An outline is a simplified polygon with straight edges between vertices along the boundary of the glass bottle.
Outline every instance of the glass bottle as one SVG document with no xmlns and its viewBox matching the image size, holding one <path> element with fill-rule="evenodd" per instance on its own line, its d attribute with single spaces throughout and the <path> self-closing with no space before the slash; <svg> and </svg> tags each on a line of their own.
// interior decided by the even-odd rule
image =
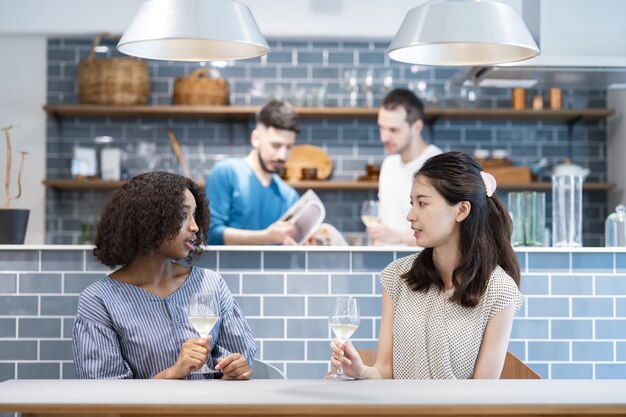
<svg viewBox="0 0 626 417">
<path fill-rule="evenodd" d="M 608 216 L 605 223 L 605 247 L 622 247 L 626 246 L 626 206 L 619 204 L 616 208 L 615 212 Z"/>
</svg>

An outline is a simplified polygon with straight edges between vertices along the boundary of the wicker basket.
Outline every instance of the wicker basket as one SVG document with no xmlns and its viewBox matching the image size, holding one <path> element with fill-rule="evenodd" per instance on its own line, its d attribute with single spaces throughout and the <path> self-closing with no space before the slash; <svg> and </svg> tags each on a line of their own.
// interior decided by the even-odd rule
<svg viewBox="0 0 626 417">
<path fill-rule="evenodd" d="M 174 104 L 187 105 L 219 105 L 228 104 L 229 100 L 229 93 L 228 82 L 222 78 L 210 78 L 207 74 L 207 68 L 201 68 L 184 77 L 177 77 L 174 85 L 173 100 Z"/>
<path fill-rule="evenodd" d="M 102 34 L 95 37 L 88 58 L 80 63 L 78 70 L 78 94 L 80 102 L 84 104 L 117 105 L 130 105 L 143 104 L 147 102 L 150 90 L 150 80 L 148 68 L 144 61 L 134 58 L 119 58 L 95 59 L 95 48 L 106 34 Z"/>
</svg>

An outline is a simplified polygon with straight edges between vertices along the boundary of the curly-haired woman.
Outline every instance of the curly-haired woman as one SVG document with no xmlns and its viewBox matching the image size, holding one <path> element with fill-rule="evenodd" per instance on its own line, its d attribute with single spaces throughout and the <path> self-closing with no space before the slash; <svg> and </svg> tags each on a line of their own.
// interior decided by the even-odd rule
<svg viewBox="0 0 626 417">
<path fill-rule="evenodd" d="M 411 208 L 406 217 L 411 225 L 417 246 L 424 248 L 421 252 L 392 262 L 379 276 L 383 288 L 381 317 L 376 364 L 371 367 L 364 365 L 358 353 L 349 342 L 343 345 L 331 341 L 332 354 L 331 363 L 338 367 L 340 360 L 347 375 L 358 378 L 443 379 L 499 378 L 503 366 L 514 316 L 524 299 L 518 289 L 520 278 L 518 259 L 511 246 L 512 223 L 508 213 L 495 193 L 496 179 L 485 171 L 468 155 L 458 152 L 449 152 L 432 157 L 415 173 L 410 196 Z"/>
<path fill-rule="evenodd" d="M 163 172 L 151 172 L 134 177 L 110 197 L 101 215 L 95 242 L 94 257 L 110 268 L 121 267 L 85 289 L 80 295 L 73 333 L 74 364 L 78 378 L 104 379 L 127 378 L 165 378 L 169 379 L 206 378 L 206 374 L 191 374 L 206 361 L 220 371 L 223 379 L 250 379 L 250 365 L 256 351 L 256 346 L 245 318 L 221 276 L 211 270 L 188 266 L 175 260 L 185 258 L 205 242 L 209 226 L 209 208 L 203 190 L 192 181 L 179 175 Z M 208 338 L 200 338 L 187 319 L 187 307 L 190 293 L 211 292 L 217 294 L 220 318 Z"/>
</svg>

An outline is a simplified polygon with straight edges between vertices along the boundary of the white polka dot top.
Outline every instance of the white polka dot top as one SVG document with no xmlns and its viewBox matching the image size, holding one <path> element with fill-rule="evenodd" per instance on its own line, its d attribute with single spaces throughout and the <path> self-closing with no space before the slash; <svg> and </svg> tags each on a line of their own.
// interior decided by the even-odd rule
<svg viewBox="0 0 626 417">
<path fill-rule="evenodd" d="M 448 300 L 454 289 L 442 292 L 437 288 L 430 288 L 427 293 L 412 291 L 400 276 L 410 270 L 417 254 L 398 259 L 385 268 L 380 275 L 381 284 L 394 303 L 393 342 L 393 379 L 471 379 L 485 328 L 489 320 L 511 303 L 515 303 L 517 312 L 522 305 L 523 297 L 512 278 L 498 265 L 492 273 L 486 291 L 478 305 L 474 307 L 466 307 Z"/>
</svg>

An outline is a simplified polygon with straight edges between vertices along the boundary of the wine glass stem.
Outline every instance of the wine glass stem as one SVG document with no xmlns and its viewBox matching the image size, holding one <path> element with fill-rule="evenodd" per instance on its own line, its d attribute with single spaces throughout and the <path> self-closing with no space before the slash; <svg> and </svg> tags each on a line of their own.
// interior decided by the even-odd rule
<svg viewBox="0 0 626 417">
<path fill-rule="evenodd" d="M 209 369 L 208 363 L 209 363 L 210 352 L 209 353 L 209 355 L 208 355 L 204 365 L 203 364 L 203 369 Z M 201 337 L 205 339 L 208 338 L 209 334 L 201 334 Z M 209 348 L 209 352 L 210 350 L 210 346 Z"/>
<path fill-rule="evenodd" d="M 344 374 L 343 369 L 343 365 L 340 361 L 340 363 L 337 369 L 337 375 L 342 375 Z M 342 344 L 344 347 L 345 349 L 345 342 L 347 341 L 341 340 L 340 340 Z"/>
<path fill-rule="evenodd" d="M 344 374 L 343 370 L 343 366 L 340 362 L 340 364 L 337 370 L 337 375 L 342 375 Z"/>
</svg>

